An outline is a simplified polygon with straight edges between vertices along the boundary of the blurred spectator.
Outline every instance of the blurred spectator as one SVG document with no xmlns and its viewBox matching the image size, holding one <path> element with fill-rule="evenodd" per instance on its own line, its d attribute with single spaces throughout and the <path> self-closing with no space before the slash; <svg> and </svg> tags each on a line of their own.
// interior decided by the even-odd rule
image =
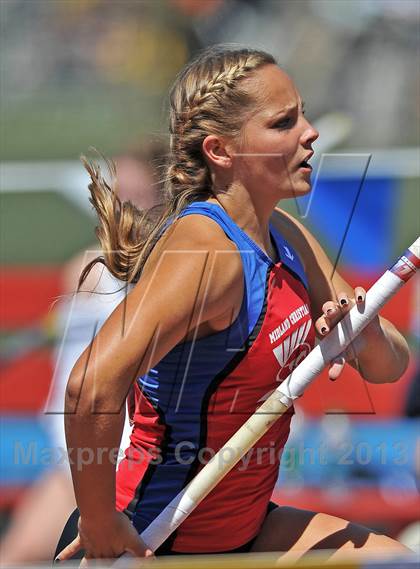
<svg viewBox="0 0 420 569">
<path fill-rule="evenodd" d="M 93 244 L 89 254 L 82 252 L 68 262 L 63 271 L 63 287 L 64 297 L 56 308 L 57 333 L 61 341 L 55 352 L 56 365 L 48 402 L 41 420 L 51 438 L 51 448 L 66 449 L 63 417 L 65 388 L 69 374 L 76 360 L 109 315 L 122 300 L 127 292 L 126 286 L 111 275 L 103 265 L 96 264 L 78 293 L 74 294 L 77 289 L 80 272 L 90 259 L 99 255 L 98 244 Z M 66 520 L 75 507 L 73 491 L 68 463 L 54 466 L 45 472 L 25 494 L 16 508 L 8 530 L 1 543 L 1 560 L 3 564 L 34 563 L 52 559 L 58 539 Z M 157 162 L 162 160 L 165 150 L 159 145 L 152 145 L 137 152 L 127 153 L 116 158 L 118 193 L 121 201 L 130 201 L 141 209 L 149 209 L 160 201 L 159 191 L 161 187 Z M 126 421 L 120 449 L 125 449 L 129 443 L 130 425 Z M 57 456 L 62 456 L 62 452 L 57 452 Z"/>
<path fill-rule="evenodd" d="M 269 50 L 295 78 L 300 89 L 309 94 L 308 110 L 313 118 L 332 111 L 341 111 L 353 116 L 355 127 L 346 145 L 376 148 L 418 144 L 419 91 L 418 87 L 419 71 L 416 58 L 411 55 L 417 52 L 420 3 L 410 0 L 257 0 L 171 0 L 119 3 L 102 0 L 49 3 L 43 0 L 2 2 L 2 97 L 7 113 L 4 127 L 7 144 L 3 150 L 9 158 L 31 158 L 31 152 L 40 157 L 43 147 L 64 157 L 85 146 L 87 136 L 96 130 L 110 148 L 143 129 L 144 133 L 161 127 L 159 109 L 166 88 L 184 62 L 199 49 L 218 42 L 235 42 Z M 35 114 L 38 135 L 35 143 L 30 135 Z M 67 136 L 69 123 L 72 128 L 72 137 Z M 50 120 L 40 120 L 47 113 Z"/>
</svg>

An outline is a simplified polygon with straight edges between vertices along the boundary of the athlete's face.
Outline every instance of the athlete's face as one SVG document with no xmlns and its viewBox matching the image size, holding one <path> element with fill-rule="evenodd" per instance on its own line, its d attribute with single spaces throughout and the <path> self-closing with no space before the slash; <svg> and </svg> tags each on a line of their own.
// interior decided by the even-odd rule
<svg viewBox="0 0 420 569">
<path fill-rule="evenodd" d="M 279 199 L 303 195 L 311 189 L 311 166 L 305 162 L 313 155 L 312 144 L 319 135 L 304 116 L 303 104 L 294 84 L 285 72 L 275 65 L 266 65 L 255 72 L 246 82 L 247 89 L 257 101 L 255 107 L 242 129 L 243 136 L 241 143 L 237 148 L 238 153 L 234 158 L 235 170 L 249 191 Z"/>
</svg>

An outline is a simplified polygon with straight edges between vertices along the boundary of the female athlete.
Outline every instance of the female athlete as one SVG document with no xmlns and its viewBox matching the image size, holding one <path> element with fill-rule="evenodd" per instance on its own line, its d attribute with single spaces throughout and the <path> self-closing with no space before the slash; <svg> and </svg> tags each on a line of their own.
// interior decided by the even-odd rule
<svg viewBox="0 0 420 569">
<path fill-rule="evenodd" d="M 319 135 L 304 116 L 303 102 L 293 82 L 270 55 L 260 51 L 217 46 L 203 52 L 178 75 L 170 95 L 170 154 L 163 207 L 153 222 L 129 204 L 121 204 L 104 181 L 97 166 L 87 165 L 92 178 L 91 195 L 100 219 L 99 233 L 106 265 L 115 276 L 137 284 L 110 317 L 74 367 L 69 379 L 66 397 L 66 430 L 68 446 L 76 453 L 72 474 L 80 517 L 77 536 L 58 556 L 63 561 L 83 549 L 86 558 L 114 558 L 127 551 L 136 556 L 152 555 L 138 536 L 150 523 L 313 347 L 315 336 L 324 337 L 355 303 L 364 304 L 365 290 L 351 287 L 336 272 L 315 238 L 297 221 L 276 206 L 281 199 L 302 196 L 310 192 L 312 145 Z M 404 550 L 403 546 L 385 536 L 333 516 L 269 504 L 278 473 L 280 455 L 288 437 L 291 413 L 275 423 L 242 463 L 237 465 L 154 554 L 281 551 L 287 559 L 318 548 L 333 549 L 336 556 L 354 549 L 363 552 Z M 395 382 L 407 368 L 408 344 L 390 322 L 379 317 L 366 328 L 348 360 L 367 382 Z M 117 473 L 108 451 L 118 446 L 123 423 L 123 403 L 128 393 L 132 401 L 132 441 Z M 336 379 L 345 363 L 344 356 L 331 364 L 330 377 Z"/>
</svg>

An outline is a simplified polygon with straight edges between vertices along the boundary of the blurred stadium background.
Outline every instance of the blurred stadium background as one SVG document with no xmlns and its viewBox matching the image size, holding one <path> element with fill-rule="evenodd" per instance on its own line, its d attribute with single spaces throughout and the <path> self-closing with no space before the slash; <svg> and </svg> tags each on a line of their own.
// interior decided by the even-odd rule
<svg viewBox="0 0 420 569">
<path fill-rule="evenodd" d="M 94 220 L 87 201 L 86 178 L 77 157 L 93 145 L 107 155 L 115 155 L 151 139 L 166 139 L 165 95 L 178 69 L 201 48 L 218 42 L 236 42 L 270 50 L 295 79 L 305 99 L 310 119 L 318 122 L 321 132 L 318 150 L 331 153 L 321 161 L 312 198 L 299 205 L 292 201 L 285 207 L 300 216 L 314 232 L 353 284 L 369 285 L 420 232 L 419 161 L 420 70 L 418 57 L 419 3 L 414 0 L 156 0 L 111 2 L 103 0 L 1 0 L 1 261 L 1 338 L 7 347 L 18 331 L 22 340 L 41 331 L 42 340 L 29 350 L 14 345 L 14 358 L 1 351 L 1 438 L 0 507 L 2 529 L 25 491 L 47 467 L 38 461 L 24 466 L 16 463 L 13 449 L 16 442 L 49 447 L 48 435 L 38 418 L 47 397 L 53 371 L 52 344 L 48 340 L 52 301 L 61 293 L 63 264 L 94 240 Z M 383 311 L 405 334 L 414 350 L 410 368 L 398 384 L 379 386 L 365 384 L 350 370 L 334 385 L 323 375 L 300 400 L 274 499 L 282 503 L 319 510 L 350 518 L 395 536 L 418 518 L 420 462 L 419 420 L 419 280 L 409 283 Z"/>
</svg>

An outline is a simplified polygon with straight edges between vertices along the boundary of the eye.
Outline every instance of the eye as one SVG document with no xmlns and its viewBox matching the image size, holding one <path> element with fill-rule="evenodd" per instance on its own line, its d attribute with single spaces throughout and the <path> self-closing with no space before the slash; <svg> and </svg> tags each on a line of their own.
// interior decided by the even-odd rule
<svg viewBox="0 0 420 569">
<path fill-rule="evenodd" d="M 292 124 L 292 118 L 290 117 L 285 117 L 277 121 L 273 126 L 273 128 L 280 129 L 285 129 L 291 126 Z"/>
</svg>

